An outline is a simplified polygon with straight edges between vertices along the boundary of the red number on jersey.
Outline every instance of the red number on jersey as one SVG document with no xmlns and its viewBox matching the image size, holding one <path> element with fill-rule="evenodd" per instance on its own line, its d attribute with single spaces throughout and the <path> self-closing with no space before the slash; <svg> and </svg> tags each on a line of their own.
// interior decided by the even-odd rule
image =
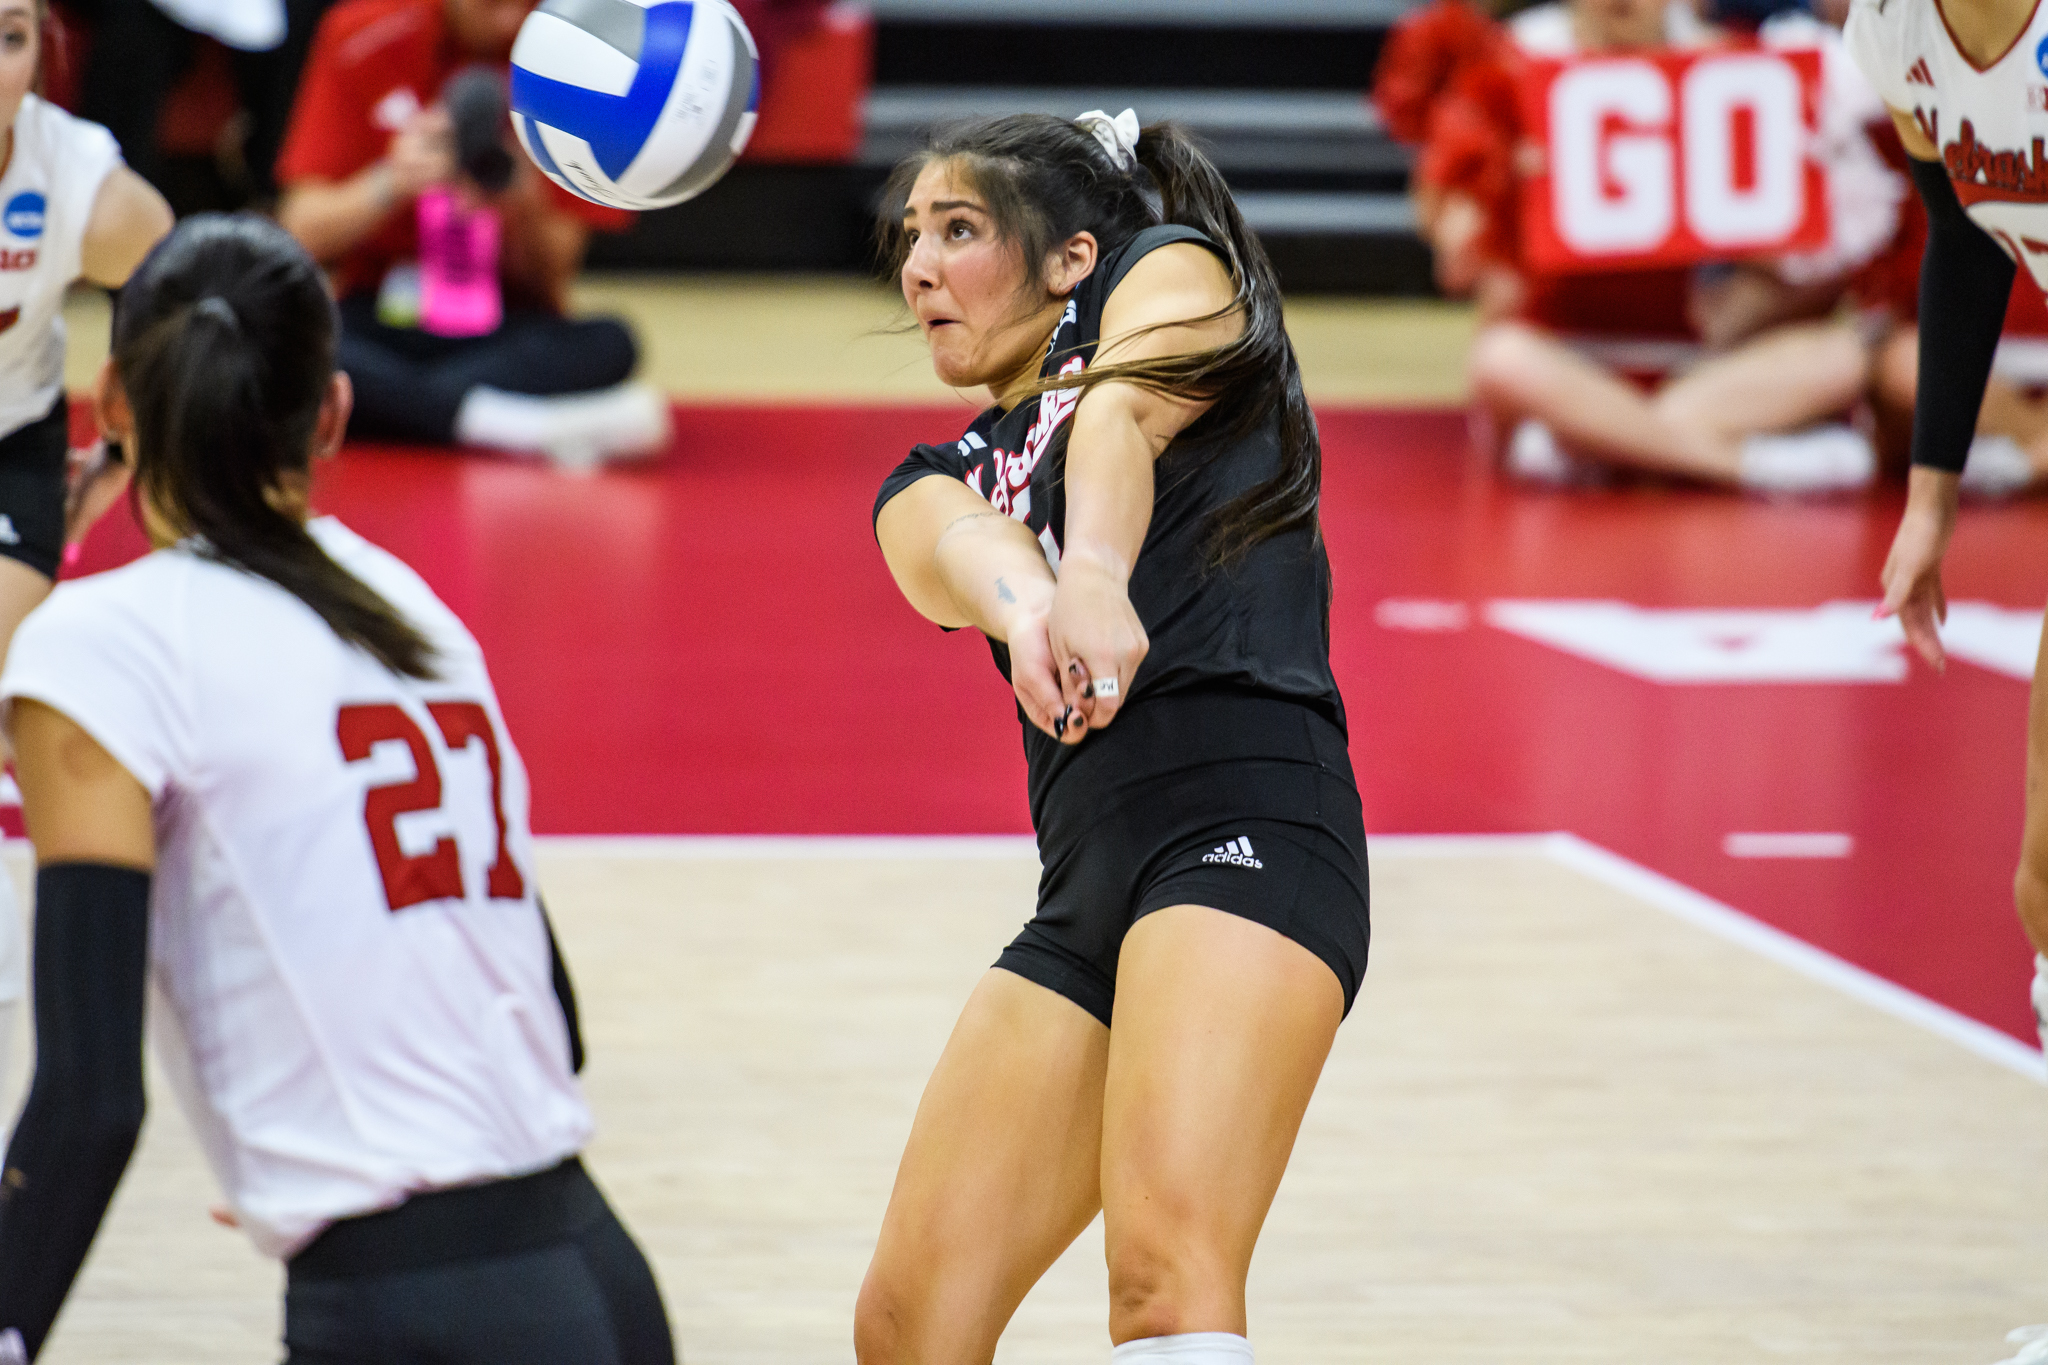
<svg viewBox="0 0 2048 1365">
<path fill-rule="evenodd" d="M 389 909 L 394 911 L 437 899 L 461 899 L 463 890 L 459 853 L 453 838 L 443 836 L 426 855 L 407 855 L 402 851 L 394 824 L 400 814 L 438 809 L 442 800 L 442 780 L 426 737 L 407 714 L 394 704 L 360 704 L 341 707 L 337 719 L 337 735 L 344 760 L 351 763 L 368 758 L 375 743 L 397 740 L 408 745 L 417 775 L 409 781 L 371 787 L 365 794 L 364 816 L 382 879 Z"/>
<path fill-rule="evenodd" d="M 364 799 L 364 817 L 384 887 L 388 908 L 393 912 L 433 900 L 462 899 L 465 894 L 458 848 L 453 838 L 444 836 L 424 855 L 407 855 L 400 846 L 395 826 L 399 815 L 439 809 L 444 795 L 441 774 L 425 734 L 399 706 L 383 703 L 344 705 L 337 715 L 337 736 L 344 761 L 352 763 L 369 758 L 375 743 L 393 741 L 407 744 L 417 773 L 413 779 L 369 788 Z M 507 853 L 500 756 L 487 711 L 475 702 L 442 702 L 427 707 L 451 750 L 466 748 L 472 741 L 481 741 L 490 775 L 497 832 L 496 856 L 487 874 L 487 895 L 493 899 L 521 899 L 525 892 L 523 878 Z"/>
<path fill-rule="evenodd" d="M 463 749 L 474 740 L 482 744 L 490 775 L 497 836 L 496 854 L 487 874 L 487 895 L 492 899 L 521 899 L 524 895 L 523 878 L 507 852 L 507 823 L 503 805 L 500 755 L 488 714 L 480 704 L 473 702 L 441 702 L 429 704 L 428 708 L 451 751 Z"/>
</svg>

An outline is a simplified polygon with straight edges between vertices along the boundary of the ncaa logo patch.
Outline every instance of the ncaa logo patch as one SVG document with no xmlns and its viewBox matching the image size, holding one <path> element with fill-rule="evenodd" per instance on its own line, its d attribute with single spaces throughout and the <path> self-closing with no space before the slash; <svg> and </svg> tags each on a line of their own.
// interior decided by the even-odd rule
<svg viewBox="0 0 2048 1365">
<path fill-rule="evenodd" d="M 2044 36 L 2042 42 L 2037 46 L 2036 53 L 2037 66 L 2045 76 L 2048 76 L 2048 36 Z"/>
<path fill-rule="evenodd" d="M 26 191 L 13 196 L 0 211 L 0 222 L 10 234 L 23 239 L 34 239 L 43 235 L 46 204 L 43 194 Z"/>
</svg>

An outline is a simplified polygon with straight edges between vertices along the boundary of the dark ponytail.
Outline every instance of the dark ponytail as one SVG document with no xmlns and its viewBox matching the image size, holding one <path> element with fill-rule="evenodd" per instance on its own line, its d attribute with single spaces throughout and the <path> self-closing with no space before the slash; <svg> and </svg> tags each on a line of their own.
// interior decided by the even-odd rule
<svg viewBox="0 0 2048 1365">
<path fill-rule="evenodd" d="M 1105 257 L 1147 227 L 1169 222 L 1198 229 L 1224 253 L 1236 293 L 1232 303 L 1195 323 L 1239 315 L 1244 329 L 1232 343 L 1175 357 L 1092 366 L 1079 374 L 1042 379 L 1025 393 L 1126 381 L 1174 397 L 1217 404 L 1200 422 L 1203 429 L 1238 437 L 1276 418 L 1282 462 L 1276 474 L 1215 511 L 1210 528 L 1211 564 L 1225 566 L 1270 537 L 1317 524 L 1321 447 L 1284 322 L 1279 282 L 1262 245 L 1248 227 L 1220 173 L 1179 124 L 1160 123 L 1141 130 L 1132 168 L 1119 168 L 1087 125 L 1049 115 L 1025 114 L 978 121 L 943 132 L 895 168 L 877 219 L 888 266 L 899 273 L 910 247 L 901 216 L 917 176 L 933 162 L 953 162 L 982 196 L 1000 233 L 1019 248 L 1028 292 L 1044 288 L 1037 271 L 1053 250 L 1079 232 L 1091 232 Z"/>
<path fill-rule="evenodd" d="M 304 602 L 338 635 L 399 675 L 433 678 L 433 648 L 422 633 L 376 593 L 329 557 L 295 514 L 285 486 L 292 476 L 307 476 L 318 417 L 335 370 L 336 322 L 332 301 L 318 269 L 294 239 L 267 219 L 207 214 L 185 219 L 149 256 L 121 292 L 113 325 L 113 364 L 134 416 L 136 488 L 153 512 L 201 554 L 273 582 Z"/>
</svg>

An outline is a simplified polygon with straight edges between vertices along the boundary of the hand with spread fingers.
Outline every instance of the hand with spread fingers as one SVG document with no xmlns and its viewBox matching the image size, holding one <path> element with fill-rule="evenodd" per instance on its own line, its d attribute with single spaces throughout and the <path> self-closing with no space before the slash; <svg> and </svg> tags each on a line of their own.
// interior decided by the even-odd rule
<svg viewBox="0 0 2048 1365">
<path fill-rule="evenodd" d="M 1945 621 L 1947 606 L 1941 574 L 1942 561 L 1956 521 L 1956 475 L 1918 466 L 1910 474 L 1908 504 L 1882 571 L 1883 600 L 1878 613 L 1880 617 L 1896 615 L 1910 644 L 1929 665 L 1939 670 L 1946 665 L 1938 628 Z"/>
<path fill-rule="evenodd" d="M 1050 648 L 1059 667 L 1058 681 L 1069 718 L 1059 739 L 1076 744 L 1088 731 L 1103 729 L 1113 721 L 1149 648 L 1149 638 L 1127 596 L 1127 577 L 1089 558 L 1071 558 L 1063 563 L 1048 622 Z"/>
</svg>

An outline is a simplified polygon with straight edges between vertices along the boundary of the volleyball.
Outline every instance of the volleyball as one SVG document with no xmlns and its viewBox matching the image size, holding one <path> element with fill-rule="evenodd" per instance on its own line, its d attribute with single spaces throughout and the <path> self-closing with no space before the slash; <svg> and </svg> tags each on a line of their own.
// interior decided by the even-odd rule
<svg viewBox="0 0 2048 1365">
<path fill-rule="evenodd" d="M 629 0 L 546 0 L 526 18 L 512 50 L 511 117 L 519 142 L 539 169 L 562 188 L 598 204 L 639 211 L 686 201 L 715 184 L 743 149 L 755 123 L 759 91 L 757 50 L 745 24 L 726 0 L 665 0 L 645 5 Z"/>
</svg>

